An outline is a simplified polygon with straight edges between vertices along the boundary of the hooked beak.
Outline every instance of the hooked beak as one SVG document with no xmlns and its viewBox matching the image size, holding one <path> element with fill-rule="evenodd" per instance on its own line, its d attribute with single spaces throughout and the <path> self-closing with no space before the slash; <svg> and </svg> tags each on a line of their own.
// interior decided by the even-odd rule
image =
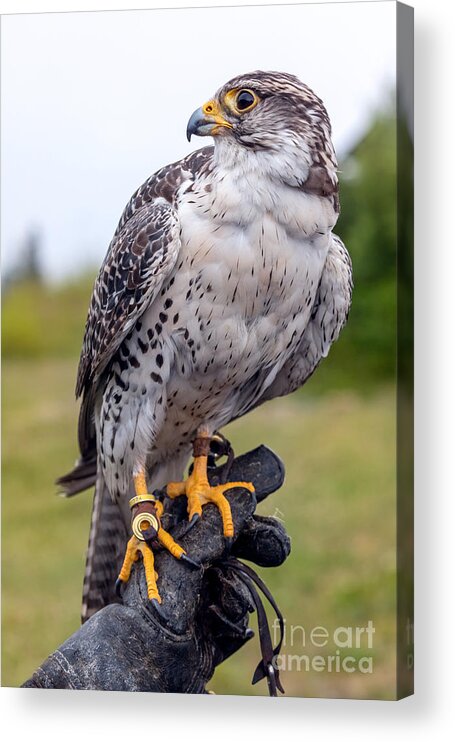
<svg viewBox="0 0 455 742">
<path fill-rule="evenodd" d="M 199 136 L 214 136 L 222 131 L 223 128 L 233 128 L 232 124 L 225 120 L 220 113 L 218 104 L 212 100 L 196 110 L 191 116 L 188 122 L 186 134 L 189 142 L 193 134 Z"/>
</svg>

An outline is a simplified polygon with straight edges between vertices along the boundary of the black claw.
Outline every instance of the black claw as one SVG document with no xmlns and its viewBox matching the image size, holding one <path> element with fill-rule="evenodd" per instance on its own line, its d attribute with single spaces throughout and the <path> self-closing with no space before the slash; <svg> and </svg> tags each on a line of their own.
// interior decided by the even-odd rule
<svg viewBox="0 0 455 742">
<path fill-rule="evenodd" d="M 187 524 L 187 528 L 185 530 L 185 534 L 189 532 L 196 524 L 200 519 L 200 514 L 196 513 L 192 516 L 191 520 L 189 520 Z"/>
<path fill-rule="evenodd" d="M 182 561 L 190 566 L 191 568 L 196 569 L 200 569 L 202 565 L 189 557 L 186 554 L 182 553 L 180 559 Z"/>
<path fill-rule="evenodd" d="M 186 533 L 188 533 L 196 524 L 200 519 L 200 515 L 197 513 L 195 513 L 192 517 L 188 524 L 188 526 L 185 532 Z"/>
<path fill-rule="evenodd" d="M 122 587 L 123 587 L 125 583 L 119 578 L 118 578 L 115 583 L 115 592 L 117 596 L 117 597 L 122 598 Z"/>
<path fill-rule="evenodd" d="M 225 537 L 225 542 L 226 550 L 230 552 L 233 544 L 233 537 Z"/>
<path fill-rule="evenodd" d="M 168 621 L 168 617 L 158 600 L 155 598 L 150 601 L 156 611 L 161 618 L 166 622 Z"/>
<path fill-rule="evenodd" d="M 190 521 L 187 522 L 186 526 L 183 531 L 179 532 L 179 538 L 181 538 L 187 535 L 192 529 L 199 519 L 200 517 L 198 513 L 194 514 Z"/>
<path fill-rule="evenodd" d="M 247 628 L 245 631 L 244 637 L 246 641 L 250 640 L 251 639 L 255 636 L 255 632 L 250 628 Z"/>
</svg>

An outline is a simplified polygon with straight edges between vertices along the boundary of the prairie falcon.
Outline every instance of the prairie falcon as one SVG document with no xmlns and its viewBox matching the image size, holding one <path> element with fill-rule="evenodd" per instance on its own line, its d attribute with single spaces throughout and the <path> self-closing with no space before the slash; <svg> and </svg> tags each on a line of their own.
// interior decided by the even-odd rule
<svg viewBox="0 0 455 742">
<path fill-rule="evenodd" d="M 322 101 L 296 77 L 286 73 L 258 71 L 232 79 L 190 117 L 186 135 L 213 136 L 215 146 L 203 148 L 153 174 L 134 194 L 123 213 L 95 283 L 87 319 L 76 392 L 83 396 L 79 425 L 80 460 L 72 472 L 59 480 L 68 495 L 96 484 L 85 580 L 83 617 L 89 616 L 112 598 L 112 574 L 130 536 L 120 578 L 127 581 L 133 560 L 142 554 L 150 599 L 158 606 L 161 601 L 153 568 L 153 552 L 143 539 L 146 528 L 177 558 L 188 559 L 183 550 L 161 526 L 162 505 L 150 492 L 166 485 L 168 497 L 187 496 L 189 519 L 200 516 L 205 503 L 214 502 L 221 512 L 225 537 L 234 536 L 229 505 L 223 493 L 237 483 L 211 488 L 206 478 L 208 443 L 214 432 L 268 400 L 294 391 L 308 379 L 338 336 L 348 316 L 352 290 L 351 259 L 341 240 L 332 232 L 339 213 L 337 166 L 329 119 Z M 183 476 L 194 443 L 195 466 L 191 475 L 184 483 Z M 135 527 L 131 537 L 129 501 Z"/>
</svg>

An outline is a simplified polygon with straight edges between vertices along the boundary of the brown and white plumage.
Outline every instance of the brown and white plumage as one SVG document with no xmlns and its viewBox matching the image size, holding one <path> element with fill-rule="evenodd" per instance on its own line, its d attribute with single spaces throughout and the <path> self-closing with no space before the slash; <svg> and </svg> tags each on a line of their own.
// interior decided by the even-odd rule
<svg viewBox="0 0 455 742">
<path fill-rule="evenodd" d="M 77 383 L 77 394 L 83 394 L 79 433 L 82 456 L 77 470 L 61 480 L 69 493 L 80 490 L 94 474 L 97 461 L 97 483 L 85 587 L 85 616 L 113 598 L 108 565 L 113 562 L 112 579 L 118 569 L 118 560 L 112 559 L 112 541 L 118 539 L 124 548 L 133 474 L 145 466 L 153 489 L 182 476 L 196 431 L 203 424 L 211 433 L 267 400 L 293 391 L 303 384 L 326 354 L 347 319 L 351 298 L 351 262 L 342 241 L 332 233 L 339 212 L 337 166 L 331 141 L 329 120 L 321 100 L 292 74 L 257 72 L 233 79 L 190 119 L 189 133 L 213 134 L 215 143 L 156 173 L 133 195 L 121 219 L 96 282 L 89 311 Z"/>
</svg>

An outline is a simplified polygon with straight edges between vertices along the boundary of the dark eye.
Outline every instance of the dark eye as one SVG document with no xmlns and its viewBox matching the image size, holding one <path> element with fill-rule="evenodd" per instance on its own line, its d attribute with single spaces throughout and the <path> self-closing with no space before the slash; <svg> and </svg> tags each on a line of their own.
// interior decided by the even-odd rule
<svg viewBox="0 0 455 742">
<path fill-rule="evenodd" d="M 257 101 L 256 97 L 251 91 L 247 90 L 242 90 L 237 94 L 236 101 L 236 106 L 239 111 L 245 111 L 253 106 Z"/>
</svg>

